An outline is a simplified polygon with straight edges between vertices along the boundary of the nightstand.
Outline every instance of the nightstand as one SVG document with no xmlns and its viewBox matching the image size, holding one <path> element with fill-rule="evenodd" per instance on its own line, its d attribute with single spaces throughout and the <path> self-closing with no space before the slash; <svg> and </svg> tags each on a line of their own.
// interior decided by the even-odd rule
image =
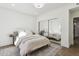
<svg viewBox="0 0 79 59">
<path fill-rule="evenodd" d="M 12 34 L 10 34 L 9 37 L 11 37 L 13 40 L 13 44 L 14 46 L 14 42 L 16 38 L 16 35 Z"/>
</svg>

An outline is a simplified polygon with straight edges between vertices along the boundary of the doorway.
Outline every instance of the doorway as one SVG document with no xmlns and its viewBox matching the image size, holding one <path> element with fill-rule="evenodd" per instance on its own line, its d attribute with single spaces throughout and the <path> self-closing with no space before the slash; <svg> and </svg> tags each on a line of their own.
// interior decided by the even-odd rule
<svg viewBox="0 0 79 59">
<path fill-rule="evenodd" d="M 75 17 L 74 19 L 73 17 L 73 33 L 74 41 L 74 45 L 79 45 L 79 17 Z"/>
<path fill-rule="evenodd" d="M 70 46 L 77 45 L 75 46 L 79 46 L 79 7 L 76 7 L 69 10 L 69 40 Z"/>
</svg>

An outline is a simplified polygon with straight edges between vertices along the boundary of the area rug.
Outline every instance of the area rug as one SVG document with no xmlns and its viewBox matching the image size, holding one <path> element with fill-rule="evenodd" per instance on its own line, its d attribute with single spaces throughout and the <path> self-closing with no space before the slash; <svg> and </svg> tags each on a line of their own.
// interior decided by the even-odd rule
<svg viewBox="0 0 79 59">
<path fill-rule="evenodd" d="M 53 43 L 51 43 L 50 46 L 46 46 L 41 48 L 37 50 L 32 52 L 29 56 L 55 56 L 57 53 L 58 52 L 60 51 L 61 47 L 60 45 Z M 7 46 L 9 47 L 0 48 L 0 56 L 20 56 L 19 49 L 17 47 L 13 46 Z"/>
</svg>

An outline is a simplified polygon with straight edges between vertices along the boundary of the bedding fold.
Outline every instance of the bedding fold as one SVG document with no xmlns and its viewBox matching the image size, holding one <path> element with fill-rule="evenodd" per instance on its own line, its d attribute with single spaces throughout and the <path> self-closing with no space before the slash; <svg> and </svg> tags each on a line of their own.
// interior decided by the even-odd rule
<svg viewBox="0 0 79 59">
<path fill-rule="evenodd" d="M 46 45 L 50 44 L 49 38 L 48 40 L 46 37 L 39 35 L 32 35 L 30 36 L 25 36 L 17 39 L 19 39 L 19 40 L 16 45 L 18 48 L 19 46 L 20 51 L 20 55 L 25 55 L 32 51 L 33 51 Z"/>
</svg>

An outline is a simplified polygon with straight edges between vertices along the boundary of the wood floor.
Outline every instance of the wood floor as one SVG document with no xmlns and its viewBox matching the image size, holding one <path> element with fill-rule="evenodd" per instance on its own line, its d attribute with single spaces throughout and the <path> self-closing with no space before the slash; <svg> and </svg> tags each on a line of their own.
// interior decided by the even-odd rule
<svg viewBox="0 0 79 59">
<path fill-rule="evenodd" d="M 74 41 L 75 44 L 69 48 L 63 48 L 56 54 L 59 56 L 79 56 L 79 38 L 76 38 Z"/>
</svg>

